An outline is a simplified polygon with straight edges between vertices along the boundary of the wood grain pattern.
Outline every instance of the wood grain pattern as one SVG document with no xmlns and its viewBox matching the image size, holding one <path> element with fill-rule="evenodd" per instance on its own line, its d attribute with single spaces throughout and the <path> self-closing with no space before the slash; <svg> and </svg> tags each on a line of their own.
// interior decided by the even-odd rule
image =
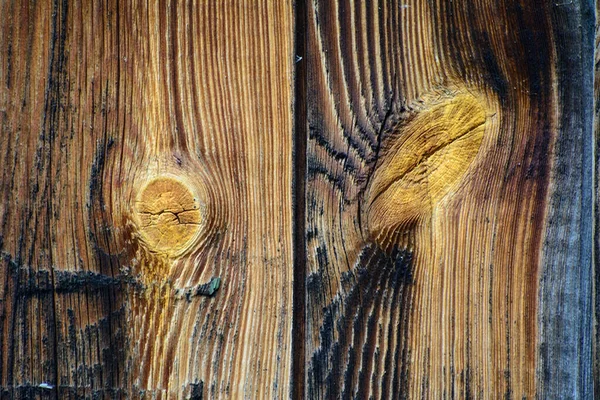
<svg viewBox="0 0 600 400">
<path fill-rule="evenodd" d="M 291 363 L 292 251 L 292 131 L 293 15 L 291 2 L 123 1 L 82 2 L 58 1 L 0 1 L 1 100 L 2 133 L 0 139 L 2 171 L 0 247 L 2 251 L 0 322 L 0 385 L 3 394 L 27 399 L 34 395 L 54 398 L 107 397 L 279 398 L 288 396 Z M 186 221 L 182 212 L 198 206 L 199 214 Z M 179 226 L 170 225 L 176 215 Z"/>
<path fill-rule="evenodd" d="M 541 262 L 542 267 L 539 284 L 538 335 L 538 373 L 540 385 L 539 395 L 548 398 L 574 397 L 589 398 L 593 397 L 592 366 L 592 268 L 594 188 L 593 84 L 594 62 L 594 4 L 590 0 L 569 4 L 555 3 L 550 14 L 555 42 L 556 97 L 558 106 L 558 134 L 554 148 L 546 226 Z"/>
<path fill-rule="evenodd" d="M 590 263 L 591 168 L 590 97 L 592 16 L 590 2 L 538 3 L 523 1 L 332 1 L 308 2 L 306 45 L 307 104 L 306 243 L 308 259 L 306 285 L 306 397 L 311 398 L 554 398 L 591 396 L 590 345 Z M 443 101 L 445 91 L 476 99 L 485 114 L 482 141 L 474 156 L 465 143 L 438 152 L 438 142 L 452 130 L 429 122 L 428 114 Z M 432 171 L 440 171 L 429 158 L 434 153 L 441 163 L 456 166 L 469 152 L 464 174 L 442 174 L 428 179 Z M 386 197 L 381 202 L 372 199 L 382 191 Z M 473 111 L 447 108 L 449 114 Z"/>
<path fill-rule="evenodd" d="M 593 270 L 592 291 L 593 295 L 592 300 L 593 315 L 592 336 L 592 345 L 593 353 L 592 357 L 594 397 L 596 399 L 600 398 L 600 222 L 600 181 L 600 73 L 600 25 L 597 18 L 600 14 L 600 2 L 596 2 L 595 7 L 596 17 L 594 51 L 594 81 L 593 86 L 594 90 L 593 127 L 594 174 L 593 191 L 593 219 L 594 223 L 593 232 Z"/>
<path fill-rule="evenodd" d="M 598 107 L 592 109 L 594 82 L 598 101 L 598 53 L 594 69 L 594 8 L 591 0 L 536 2 L 528 0 L 283 0 L 98 0 L 3 0 L 0 9 L 0 398 L 192 398 L 591 398 L 600 385 L 599 272 L 592 270 L 592 245 L 596 262 L 600 248 L 593 207 L 598 127 Z"/>
</svg>

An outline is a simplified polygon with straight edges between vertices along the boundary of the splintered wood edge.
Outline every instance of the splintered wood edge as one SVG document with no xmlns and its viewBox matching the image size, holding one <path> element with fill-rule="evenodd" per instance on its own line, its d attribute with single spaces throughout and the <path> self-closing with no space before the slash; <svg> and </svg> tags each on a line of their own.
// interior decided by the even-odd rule
<svg viewBox="0 0 600 400">
<path fill-rule="evenodd" d="M 471 91 L 465 90 L 438 92 L 424 97 L 418 110 L 391 131 L 366 191 L 364 209 L 368 230 L 373 240 L 385 249 L 390 249 L 402 237 L 425 217 L 431 214 L 442 199 L 453 194 L 463 180 L 480 150 L 489 114 L 484 100 L 475 96 Z"/>
</svg>

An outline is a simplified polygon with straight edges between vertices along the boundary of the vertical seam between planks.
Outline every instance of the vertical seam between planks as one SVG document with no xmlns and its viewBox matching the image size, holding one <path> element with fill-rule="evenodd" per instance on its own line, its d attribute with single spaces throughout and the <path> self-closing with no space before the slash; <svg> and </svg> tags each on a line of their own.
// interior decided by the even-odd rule
<svg viewBox="0 0 600 400">
<path fill-rule="evenodd" d="M 293 104 L 293 141 L 292 160 L 293 176 L 292 185 L 293 217 L 293 298 L 292 333 L 292 358 L 291 397 L 295 399 L 304 399 L 305 371 L 305 356 L 306 298 L 305 284 L 306 276 L 305 209 L 306 148 L 307 144 L 306 65 L 306 40 L 307 0 L 295 0 L 293 9 L 294 15 L 294 39 Z"/>
</svg>

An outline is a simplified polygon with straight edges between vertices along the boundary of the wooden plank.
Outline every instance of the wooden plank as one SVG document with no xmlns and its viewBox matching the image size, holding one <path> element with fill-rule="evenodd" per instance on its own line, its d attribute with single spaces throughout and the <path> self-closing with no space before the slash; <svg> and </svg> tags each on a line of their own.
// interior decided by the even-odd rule
<svg viewBox="0 0 600 400">
<path fill-rule="evenodd" d="M 594 171 L 593 95 L 594 75 L 594 5 L 592 1 L 577 1 L 567 4 L 555 3 L 550 14 L 554 38 L 557 117 L 557 133 L 553 151 L 553 161 L 548 197 L 546 224 L 542 251 L 538 298 L 540 305 L 538 313 L 538 356 L 539 396 L 543 398 L 590 398 L 594 395 L 592 363 L 592 257 L 594 213 L 593 179 Z"/>
<path fill-rule="evenodd" d="M 315 1 L 308 2 L 305 53 L 307 86 L 306 255 L 305 397 L 310 398 L 501 398 L 587 398 L 591 396 L 591 277 L 592 99 L 593 9 L 590 1 L 537 3 L 511 0 L 454 2 L 413 0 L 360 2 L 351 0 Z"/>
<path fill-rule="evenodd" d="M 593 322 L 592 337 L 593 359 L 593 373 L 594 399 L 600 398 L 600 267 L 600 222 L 600 193 L 600 154 L 600 50 L 600 32 L 598 22 L 596 20 L 595 45 L 594 72 L 594 141 L 594 160 L 595 164 L 594 169 L 594 212 L 593 219 L 594 223 L 593 258 L 593 279 L 592 283 L 593 287 Z M 600 2 L 596 2 L 596 18 L 600 13 Z"/>
<path fill-rule="evenodd" d="M 293 14 L 291 1 L 198 2 L 176 1 L 130 1 L 81 2 L 66 0 L 29 2 L 16 0 L 0 2 L 0 60 L 1 162 L 0 245 L 2 260 L 0 291 L 0 393 L 18 398 L 140 397 L 150 396 L 282 398 L 290 391 L 292 286 L 292 139 Z"/>
</svg>

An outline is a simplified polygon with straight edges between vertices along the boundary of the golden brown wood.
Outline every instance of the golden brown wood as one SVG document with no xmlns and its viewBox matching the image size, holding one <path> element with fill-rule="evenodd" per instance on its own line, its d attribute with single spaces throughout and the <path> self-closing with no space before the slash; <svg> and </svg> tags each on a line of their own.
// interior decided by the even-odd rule
<svg viewBox="0 0 600 400">
<path fill-rule="evenodd" d="M 0 162 L 3 170 L 0 245 L 2 252 L 0 385 L 3 391 L 26 399 L 33 394 L 61 398 L 96 395 L 129 398 L 145 395 L 221 398 L 283 398 L 289 396 L 291 356 L 292 259 L 291 236 L 293 17 L 291 1 L 133 1 L 80 2 L 65 1 L 1 1 L 0 59 L 2 127 Z"/>
<path fill-rule="evenodd" d="M 591 1 L 537 2 L 522 0 L 305 0 L 93 0 L 0 0 L 0 398 L 416 398 L 588 398 L 592 396 L 591 278 L 593 151 L 592 129 L 593 17 Z"/>
<path fill-rule="evenodd" d="M 307 7 L 306 49 L 307 103 L 306 245 L 308 262 L 306 276 L 306 397 L 311 398 L 554 398 L 591 396 L 590 346 L 591 188 L 591 67 L 590 2 L 536 3 L 525 1 L 395 1 L 311 0 Z"/>
</svg>

